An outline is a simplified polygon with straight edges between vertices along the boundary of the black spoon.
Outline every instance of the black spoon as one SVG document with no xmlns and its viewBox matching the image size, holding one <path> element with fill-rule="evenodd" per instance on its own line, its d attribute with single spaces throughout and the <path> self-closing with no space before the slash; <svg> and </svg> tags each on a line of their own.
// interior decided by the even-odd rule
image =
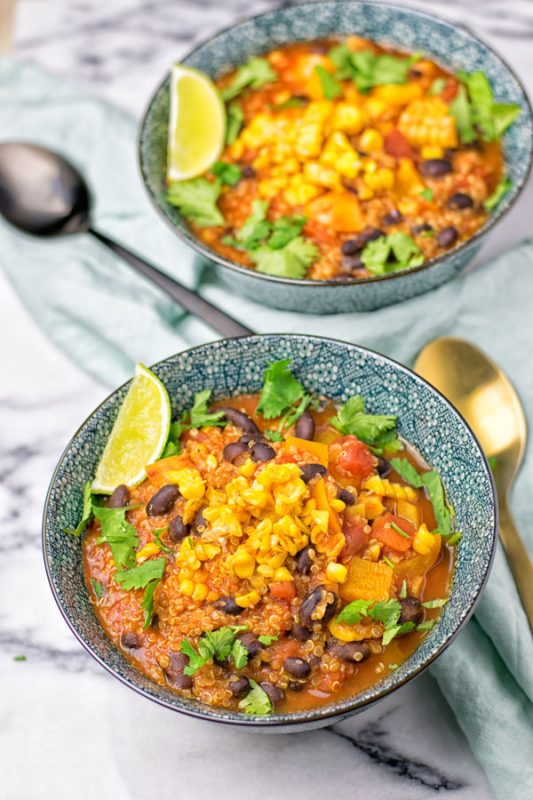
<svg viewBox="0 0 533 800">
<path fill-rule="evenodd" d="M 27 233 L 41 237 L 63 236 L 78 233 L 89 233 L 123 259 L 133 268 L 158 286 L 185 309 L 201 319 L 225 337 L 249 335 L 252 331 L 222 311 L 176 280 L 168 276 L 141 258 L 93 228 L 90 222 L 91 200 L 87 186 L 81 174 L 59 154 L 39 146 L 23 143 L 9 142 L 0 144 L 0 214 L 14 226 Z"/>
</svg>

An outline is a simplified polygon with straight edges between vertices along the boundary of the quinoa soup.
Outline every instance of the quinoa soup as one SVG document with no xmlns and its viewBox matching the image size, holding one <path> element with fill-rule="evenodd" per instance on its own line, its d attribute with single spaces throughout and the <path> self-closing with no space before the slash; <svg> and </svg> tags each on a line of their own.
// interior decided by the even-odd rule
<svg viewBox="0 0 533 800">
<path fill-rule="evenodd" d="M 325 280 L 381 276 L 423 264 L 475 235 L 512 184 L 504 173 L 500 138 L 519 113 L 519 106 L 495 102 L 489 80 L 481 71 L 454 74 L 422 53 L 405 54 L 356 35 L 345 38 L 290 44 L 255 58 L 215 82 L 227 109 L 226 142 L 218 161 L 201 177 L 169 183 L 167 200 L 178 208 L 200 240 L 223 257 L 260 272 L 281 277 Z"/>
<path fill-rule="evenodd" d="M 367 414 L 362 397 L 352 397 L 339 409 L 326 398 L 312 398 L 290 371 L 288 361 L 280 361 L 267 368 L 262 394 L 236 397 L 209 405 L 209 390 L 197 394 L 191 410 L 174 422 L 162 457 L 146 467 L 146 478 L 137 486 L 120 485 L 106 500 L 93 500 L 83 541 L 85 579 L 96 613 L 107 635 L 135 666 L 154 681 L 207 704 L 258 714 L 309 709 L 355 694 L 380 680 L 412 653 L 431 628 L 450 592 L 457 534 L 453 529 L 453 516 L 440 479 L 397 434 L 395 416 Z"/>
</svg>

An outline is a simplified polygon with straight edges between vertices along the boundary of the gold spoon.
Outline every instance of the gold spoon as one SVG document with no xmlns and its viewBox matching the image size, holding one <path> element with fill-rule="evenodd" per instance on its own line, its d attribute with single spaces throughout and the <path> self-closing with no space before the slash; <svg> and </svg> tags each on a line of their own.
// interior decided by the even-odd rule
<svg viewBox="0 0 533 800">
<path fill-rule="evenodd" d="M 499 505 L 499 534 L 530 625 L 533 630 L 533 566 L 524 544 L 514 524 L 508 505 L 510 489 L 523 459 L 527 435 L 526 422 L 521 404 L 515 390 L 503 372 L 481 351 L 471 343 L 456 337 L 442 337 L 432 341 L 423 348 L 415 362 L 413 369 L 447 397 L 468 422 L 478 439 L 486 455 L 494 464 L 493 470 Z"/>
</svg>

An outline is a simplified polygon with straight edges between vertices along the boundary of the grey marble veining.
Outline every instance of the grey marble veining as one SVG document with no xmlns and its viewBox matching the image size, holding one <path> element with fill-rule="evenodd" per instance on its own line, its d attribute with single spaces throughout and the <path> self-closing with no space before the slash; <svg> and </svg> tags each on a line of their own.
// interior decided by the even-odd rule
<svg viewBox="0 0 533 800">
<path fill-rule="evenodd" d="M 307 800 L 310 795 L 349 797 L 354 800 L 415 800 L 446 796 L 459 800 L 487 800 L 493 796 L 433 679 L 427 672 L 368 712 L 330 728 L 302 735 L 257 737 L 184 718 L 151 704 L 118 684 L 95 664 L 71 635 L 55 607 L 46 580 L 40 550 L 40 517 L 50 474 L 69 436 L 107 392 L 52 346 L 35 326 L 4 277 L 0 275 L 0 744 L 2 771 L 0 797 L 10 800 L 113 798 L 117 800 L 208 798 L 239 800 L 250 797 Z M 274 0 L 107 0 L 19 0 L 15 37 L 17 54 L 73 81 L 139 116 L 157 81 L 171 63 L 196 42 L 241 16 L 276 6 Z M 414 0 L 407 4 L 460 21 L 487 37 L 529 83 L 533 64 L 533 3 L 522 0 L 425 2 Z M 498 247 L 519 239 L 525 218 L 516 216 L 502 225 Z M 26 655 L 27 661 L 13 661 L 16 655 Z"/>
</svg>

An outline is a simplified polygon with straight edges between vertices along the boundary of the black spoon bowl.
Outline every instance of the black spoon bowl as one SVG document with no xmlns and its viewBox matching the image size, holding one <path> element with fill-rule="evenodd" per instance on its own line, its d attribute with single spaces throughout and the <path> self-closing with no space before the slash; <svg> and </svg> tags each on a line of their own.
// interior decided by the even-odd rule
<svg viewBox="0 0 533 800">
<path fill-rule="evenodd" d="M 124 260 L 135 270 L 149 279 L 186 310 L 201 319 L 225 337 L 249 335 L 252 331 L 175 279 L 170 277 L 146 261 L 91 226 L 91 196 L 84 178 L 76 168 L 61 155 L 43 147 L 27 143 L 15 142 L 0 143 L 0 214 L 11 224 L 25 233 L 44 238 L 77 234 L 90 234 Z"/>
</svg>

